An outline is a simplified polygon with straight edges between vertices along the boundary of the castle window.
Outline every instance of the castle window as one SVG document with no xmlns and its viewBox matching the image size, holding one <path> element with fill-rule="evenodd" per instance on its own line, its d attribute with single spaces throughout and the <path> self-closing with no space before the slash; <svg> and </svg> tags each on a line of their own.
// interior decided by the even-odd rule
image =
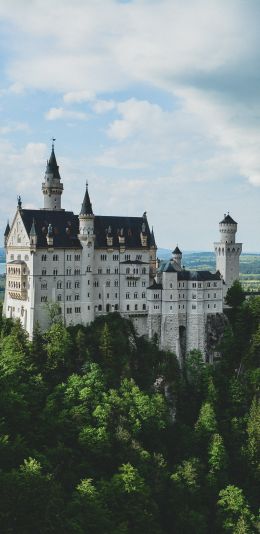
<svg viewBox="0 0 260 534">
<path fill-rule="evenodd" d="M 139 310 L 138 309 L 138 304 L 135 304 L 135 311 Z"/>
<path fill-rule="evenodd" d="M 170 287 L 172 290 L 173 285 L 174 284 L 170 283 Z M 179 285 L 180 285 L 180 284 L 179 283 Z"/>
<path fill-rule="evenodd" d="M 115 293 L 115 299 L 119 298 L 118 297 L 118 295 L 119 294 Z"/>
<path fill-rule="evenodd" d="M 146 310 L 146 304 L 143 304 L 142 306 L 143 310 Z"/>
<path fill-rule="evenodd" d="M 109 293 L 107 293 L 106 298 L 109 299 L 110 297 Z"/>
<path fill-rule="evenodd" d="M 67 275 L 71 275 L 71 268 L 67 268 L 66 273 Z"/>
<path fill-rule="evenodd" d="M 71 254 L 67 254 L 67 261 L 71 261 Z"/>
<path fill-rule="evenodd" d="M 102 311 L 102 305 L 98 305 L 98 311 Z"/>
<path fill-rule="evenodd" d="M 59 294 L 57 297 L 57 301 L 61 301 L 62 300 L 62 296 Z"/>
<path fill-rule="evenodd" d="M 180 304 L 179 306 L 179 310 L 181 308 Z M 170 308 L 172 308 L 171 306 Z"/>
<path fill-rule="evenodd" d="M 110 287 L 110 282 L 108 279 L 106 282 L 106 287 Z"/>
<path fill-rule="evenodd" d="M 126 268 L 126 274 L 130 274 L 130 268 Z"/>
<path fill-rule="evenodd" d="M 213 285 L 215 287 L 217 287 L 217 282 L 214 282 Z"/>
<path fill-rule="evenodd" d="M 74 275 L 80 275 L 80 269 L 75 269 L 74 271 Z"/>
<path fill-rule="evenodd" d="M 99 299 L 101 299 L 101 293 L 99 293 Z"/>
<path fill-rule="evenodd" d="M 195 288 L 196 288 L 196 283 L 192 283 L 192 287 Z"/>
<path fill-rule="evenodd" d="M 136 291 L 134 294 L 134 299 L 137 299 L 138 298 L 138 294 Z"/>
<path fill-rule="evenodd" d="M 78 288 L 80 287 L 80 282 L 79 281 L 75 281 L 75 286 L 73 287 Z"/>
<path fill-rule="evenodd" d="M 192 307 L 193 311 L 194 310 L 196 309 L 196 305 L 193 304 Z"/>
<path fill-rule="evenodd" d="M 116 287 L 120 286 L 119 285 L 119 281 L 117 280 L 115 280 L 114 285 Z"/>
<path fill-rule="evenodd" d="M 90 298 L 90 293 L 87 294 L 88 298 Z"/>
<path fill-rule="evenodd" d="M 216 308 L 216 304 L 214 304 L 214 308 Z"/>
<path fill-rule="evenodd" d="M 117 254 L 113 254 L 113 261 L 118 261 L 119 259 L 119 255 Z"/>
<path fill-rule="evenodd" d="M 72 299 L 71 300 L 71 295 L 67 295 L 66 298 L 67 301 L 71 301 Z"/>
<path fill-rule="evenodd" d="M 71 289 L 71 282 L 70 281 L 66 283 L 66 287 L 67 289 Z"/>
<path fill-rule="evenodd" d="M 129 311 L 130 309 L 130 307 L 129 303 L 126 307 L 126 310 Z"/>
<path fill-rule="evenodd" d="M 87 283 L 88 281 L 88 285 L 90 285 L 90 280 L 88 278 Z"/>
<path fill-rule="evenodd" d="M 43 254 L 41 258 L 42 261 L 46 261 L 47 259 L 47 258 L 46 254 Z M 12 257 L 11 258 L 12 260 Z"/>
<path fill-rule="evenodd" d="M 170 306 L 170 310 L 174 309 L 172 308 L 174 307 Z M 180 304 L 179 307 L 180 309 Z"/>
<path fill-rule="evenodd" d="M 192 298 L 193 300 L 196 299 L 196 294 L 192 294 Z"/>
<path fill-rule="evenodd" d="M 72 314 L 72 308 L 67 308 L 66 310 L 67 314 Z"/>
<path fill-rule="evenodd" d="M 118 304 L 115 304 L 115 311 L 119 310 L 118 309 Z"/>
<path fill-rule="evenodd" d="M 47 302 L 47 296 L 41 296 L 41 302 Z"/>
<path fill-rule="evenodd" d="M 110 268 L 107 268 L 106 271 L 107 274 L 110 274 Z"/>
<path fill-rule="evenodd" d="M 125 257 L 125 261 L 129 261 L 130 259 L 130 254 L 126 254 Z"/>
<path fill-rule="evenodd" d="M 47 288 L 47 282 L 45 281 L 41 283 L 41 288 L 42 290 L 46 290 Z"/>
<path fill-rule="evenodd" d="M 210 298 L 210 294 L 208 292 L 208 298 Z"/>
<path fill-rule="evenodd" d="M 58 275 L 58 270 L 56 269 L 53 270 L 53 275 L 56 276 Z"/>
<path fill-rule="evenodd" d="M 202 286 L 202 284 L 200 283 L 198 283 L 198 287 L 201 288 Z"/>
<path fill-rule="evenodd" d="M 43 269 L 42 271 L 42 275 L 45 276 L 46 274 L 46 269 Z"/>
<path fill-rule="evenodd" d="M 214 292 L 214 298 L 218 297 L 217 296 L 216 292 L 215 294 Z"/>
<path fill-rule="evenodd" d="M 210 282 L 207 282 L 207 287 L 210 287 Z"/>
<path fill-rule="evenodd" d="M 107 255 L 105 254 L 101 254 L 100 258 L 102 262 L 103 261 L 106 261 L 107 259 Z"/>
<path fill-rule="evenodd" d="M 63 282 L 59 281 L 57 283 L 57 289 L 62 289 L 62 283 Z"/>
<path fill-rule="evenodd" d="M 210 308 L 210 305 L 208 303 L 208 308 Z"/>
<path fill-rule="evenodd" d="M 54 255 L 53 256 L 53 261 L 58 261 L 58 259 L 59 259 L 57 254 L 56 254 Z"/>
<path fill-rule="evenodd" d="M 170 294 L 170 298 L 172 301 L 173 296 L 174 295 Z"/>
<path fill-rule="evenodd" d="M 99 287 L 99 282 L 98 281 L 94 281 L 94 287 Z"/>
<path fill-rule="evenodd" d="M 136 255 L 136 260 L 141 261 L 142 259 L 142 255 L 138 254 L 140 255 Z"/>
<path fill-rule="evenodd" d="M 142 298 L 145 298 L 145 292 L 142 292 Z"/>
<path fill-rule="evenodd" d="M 128 293 L 126 293 L 126 299 L 130 299 L 130 294 Z"/>
<path fill-rule="evenodd" d="M 81 308 L 79 307 L 75 307 L 75 313 L 80 313 L 81 312 Z"/>
<path fill-rule="evenodd" d="M 79 294 L 75 294 L 75 301 L 81 300 L 80 299 L 80 298 Z"/>
<path fill-rule="evenodd" d="M 91 267 L 89 266 L 87 266 L 86 270 L 87 272 L 91 272 Z"/>
<path fill-rule="evenodd" d="M 80 254 L 75 254 L 75 258 L 74 256 L 75 261 L 80 261 Z"/>
<path fill-rule="evenodd" d="M 102 268 L 98 268 L 98 274 L 102 274 Z"/>
<path fill-rule="evenodd" d="M 146 283 L 143 279 L 142 283 L 142 287 L 145 287 Z"/>
<path fill-rule="evenodd" d="M 117 268 L 115 268 L 115 274 L 118 274 L 119 273 L 119 269 Z"/>
</svg>

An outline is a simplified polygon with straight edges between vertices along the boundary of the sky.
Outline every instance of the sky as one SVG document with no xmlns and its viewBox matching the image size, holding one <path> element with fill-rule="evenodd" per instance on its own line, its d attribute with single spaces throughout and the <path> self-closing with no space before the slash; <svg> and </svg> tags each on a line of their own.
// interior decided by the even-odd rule
<svg viewBox="0 0 260 534">
<path fill-rule="evenodd" d="M 218 223 L 228 211 L 238 223 L 237 241 L 242 241 L 244 251 L 260 251 L 260 6 L 258 0 L 74 0 L 0 0 L 0 232 L 2 236 L 8 218 L 11 223 L 17 207 L 17 195 L 21 194 L 24 208 L 43 208 L 41 188 L 47 161 L 50 154 L 52 137 L 56 138 L 55 149 L 64 188 L 62 207 L 79 213 L 87 180 L 94 214 L 141 216 L 145 210 L 159 247 L 171 248 L 177 245 L 183 250 L 211 250 L 218 237 Z"/>
</svg>

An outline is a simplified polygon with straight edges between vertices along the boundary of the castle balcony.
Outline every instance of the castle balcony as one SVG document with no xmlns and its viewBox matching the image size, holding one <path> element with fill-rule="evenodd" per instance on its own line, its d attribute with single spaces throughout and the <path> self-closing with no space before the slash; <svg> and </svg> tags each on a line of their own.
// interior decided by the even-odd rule
<svg viewBox="0 0 260 534">
<path fill-rule="evenodd" d="M 140 274 L 127 274 L 126 277 L 127 280 L 139 280 L 140 278 Z"/>
<path fill-rule="evenodd" d="M 7 264 L 6 269 L 6 289 L 8 292 L 10 297 L 14 299 L 23 300 L 27 300 L 27 266 L 25 262 L 21 260 L 16 260 Z"/>
</svg>

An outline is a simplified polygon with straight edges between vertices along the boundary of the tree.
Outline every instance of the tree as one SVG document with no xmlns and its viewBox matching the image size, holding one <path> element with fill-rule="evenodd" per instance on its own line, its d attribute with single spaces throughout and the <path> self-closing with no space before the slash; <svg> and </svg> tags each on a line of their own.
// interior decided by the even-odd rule
<svg viewBox="0 0 260 534">
<path fill-rule="evenodd" d="M 219 510 L 219 519 L 221 527 L 225 532 L 236 533 L 252 533 L 256 532 L 254 524 L 255 519 L 244 496 L 242 489 L 232 485 L 228 485 L 227 487 L 219 492 L 219 499 L 217 503 Z"/>
<path fill-rule="evenodd" d="M 239 280 L 235 280 L 232 285 L 228 290 L 225 299 L 226 304 L 232 307 L 233 308 L 237 308 L 242 304 L 245 299 L 245 295 L 241 284 Z"/>
</svg>

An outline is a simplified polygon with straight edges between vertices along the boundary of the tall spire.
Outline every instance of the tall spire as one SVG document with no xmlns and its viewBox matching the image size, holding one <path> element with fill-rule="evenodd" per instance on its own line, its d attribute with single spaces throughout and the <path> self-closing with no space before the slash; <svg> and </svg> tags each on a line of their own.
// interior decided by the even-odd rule
<svg viewBox="0 0 260 534">
<path fill-rule="evenodd" d="M 92 204 L 91 205 L 88 189 L 88 182 L 86 182 L 86 189 L 85 194 L 82 205 L 80 213 L 80 215 L 93 215 Z"/>
<path fill-rule="evenodd" d="M 8 237 L 8 236 L 10 232 L 10 228 L 9 221 L 7 221 L 6 230 L 5 228 L 4 236 L 7 237 Z"/>
<path fill-rule="evenodd" d="M 52 142 L 52 148 L 50 157 L 48 161 L 47 160 L 47 165 L 43 184 L 42 185 L 42 190 L 44 197 L 44 209 L 49 210 L 61 210 L 61 197 L 63 189 L 63 184 L 61 183 L 61 179 L 59 171 L 59 167 L 57 164 L 54 148 L 54 143 L 55 139 L 53 137 Z"/>
</svg>

